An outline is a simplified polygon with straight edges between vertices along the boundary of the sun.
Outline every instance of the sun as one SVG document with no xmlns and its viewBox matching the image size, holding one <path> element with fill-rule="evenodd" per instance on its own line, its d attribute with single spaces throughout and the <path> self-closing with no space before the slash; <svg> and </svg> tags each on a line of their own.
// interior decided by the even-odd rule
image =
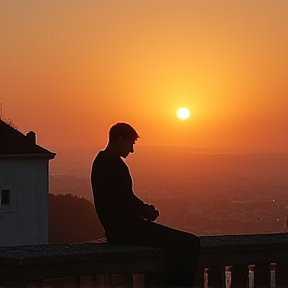
<svg viewBox="0 0 288 288">
<path fill-rule="evenodd" d="M 183 107 L 179 109 L 178 108 L 176 115 L 177 113 L 177 117 L 182 120 L 185 120 L 189 118 L 190 114 L 190 113 L 189 109 Z"/>
</svg>

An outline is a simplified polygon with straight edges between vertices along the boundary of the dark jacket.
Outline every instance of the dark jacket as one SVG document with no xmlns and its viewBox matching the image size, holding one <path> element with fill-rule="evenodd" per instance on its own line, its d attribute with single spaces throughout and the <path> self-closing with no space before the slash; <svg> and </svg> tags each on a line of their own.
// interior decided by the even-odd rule
<svg viewBox="0 0 288 288">
<path fill-rule="evenodd" d="M 98 215 L 99 220 L 105 231 L 113 231 L 126 226 L 133 225 L 143 219 L 141 217 L 143 210 L 149 206 L 134 195 L 132 185 L 132 179 L 127 166 L 120 157 L 116 156 L 105 151 L 100 151 L 94 160 L 91 173 L 91 181 L 93 192 L 95 209 Z"/>
</svg>

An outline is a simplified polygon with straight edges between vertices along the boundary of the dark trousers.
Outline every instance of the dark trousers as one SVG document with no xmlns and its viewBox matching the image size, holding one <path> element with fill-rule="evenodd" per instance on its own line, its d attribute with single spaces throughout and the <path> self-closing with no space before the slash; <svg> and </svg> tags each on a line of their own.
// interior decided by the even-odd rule
<svg viewBox="0 0 288 288">
<path fill-rule="evenodd" d="M 168 275 L 165 276 L 167 281 L 166 287 L 193 287 L 197 271 L 198 262 L 199 260 L 201 247 L 199 238 L 195 235 L 190 233 L 168 227 L 154 222 L 149 222 L 144 220 L 136 224 L 130 226 L 120 227 L 119 225 L 117 229 L 110 233 L 106 233 L 107 240 L 111 243 L 155 247 L 168 248 L 172 255 L 171 268 Z"/>
</svg>

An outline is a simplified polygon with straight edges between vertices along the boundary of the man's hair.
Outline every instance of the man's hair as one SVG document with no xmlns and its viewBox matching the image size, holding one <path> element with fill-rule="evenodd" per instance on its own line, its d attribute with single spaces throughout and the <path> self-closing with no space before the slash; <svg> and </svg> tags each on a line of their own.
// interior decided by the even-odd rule
<svg viewBox="0 0 288 288">
<path fill-rule="evenodd" d="M 136 131 L 133 127 L 126 123 L 117 123 L 110 128 L 109 133 L 109 141 L 113 142 L 116 141 L 120 136 L 125 141 L 132 138 L 133 139 L 135 140 L 140 137 L 139 136 Z"/>
</svg>

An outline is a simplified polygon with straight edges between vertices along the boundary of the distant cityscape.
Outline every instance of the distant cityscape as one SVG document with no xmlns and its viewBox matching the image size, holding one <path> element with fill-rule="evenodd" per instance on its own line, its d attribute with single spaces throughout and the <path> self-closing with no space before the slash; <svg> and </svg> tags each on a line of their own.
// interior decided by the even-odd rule
<svg viewBox="0 0 288 288">
<path fill-rule="evenodd" d="M 154 204 L 161 214 L 156 222 L 200 235 L 246 234 L 284 232 L 288 231 L 287 225 L 288 211 L 288 154 L 266 154 L 224 155 L 185 154 L 181 153 L 175 155 L 171 158 L 165 150 L 155 162 L 155 155 L 144 161 L 144 150 L 137 159 L 136 154 L 132 156 L 130 161 L 126 160 L 133 178 L 135 194 L 145 202 Z M 69 157 L 59 156 L 59 161 L 54 160 L 56 164 L 51 165 L 50 178 L 50 194 L 70 194 L 85 198 L 93 202 L 89 176 L 91 164 L 94 156 L 89 152 L 74 158 Z M 163 159 L 176 161 L 178 156 L 177 165 L 168 165 Z M 188 170 L 187 163 L 192 163 Z M 187 167 L 181 171 L 180 166 Z"/>
</svg>

